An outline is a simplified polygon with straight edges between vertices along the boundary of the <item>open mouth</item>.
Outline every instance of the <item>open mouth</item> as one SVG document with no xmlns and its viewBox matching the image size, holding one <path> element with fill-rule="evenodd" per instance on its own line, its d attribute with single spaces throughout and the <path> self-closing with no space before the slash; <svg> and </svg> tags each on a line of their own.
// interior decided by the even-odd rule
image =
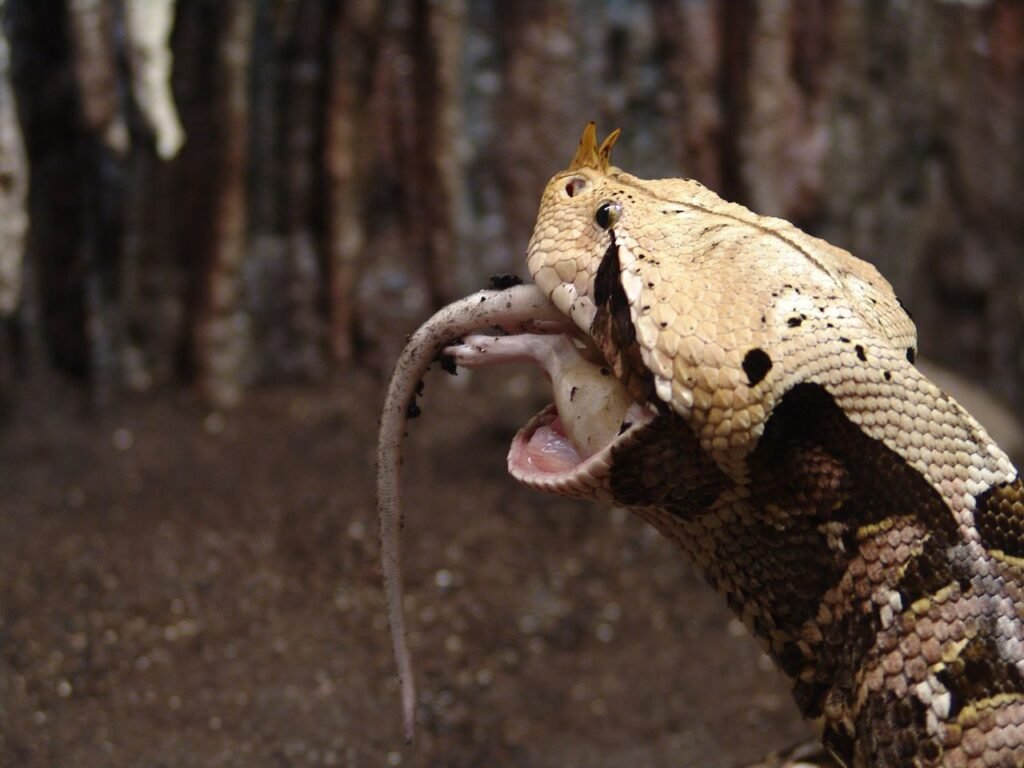
<svg viewBox="0 0 1024 768">
<path fill-rule="evenodd" d="M 567 435 L 556 406 L 552 403 L 535 416 L 517 433 L 510 448 L 509 459 L 510 469 L 520 476 L 531 474 L 544 475 L 560 475 L 571 471 L 583 462 L 578 448 Z"/>
<path fill-rule="evenodd" d="M 554 401 L 523 426 L 513 439 L 508 456 L 508 470 L 516 480 L 533 488 L 585 498 L 601 498 L 615 445 L 654 418 L 655 410 L 636 403 L 604 362 L 590 340 L 568 326 L 555 326 L 546 333 L 516 332 L 497 335 L 472 335 L 444 350 L 444 354 L 463 367 L 472 368 L 511 362 L 529 362 L 540 366 L 551 383 Z"/>
</svg>

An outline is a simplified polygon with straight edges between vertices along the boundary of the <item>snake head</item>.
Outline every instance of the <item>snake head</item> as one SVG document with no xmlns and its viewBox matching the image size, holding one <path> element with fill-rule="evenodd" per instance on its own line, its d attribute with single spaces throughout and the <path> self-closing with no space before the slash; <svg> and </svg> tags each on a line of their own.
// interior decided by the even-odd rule
<svg viewBox="0 0 1024 768">
<path fill-rule="evenodd" d="M 594 125 L 589 124 L 568 167 L 550 180 L 544 191 L 527 259 L 536 286 L 591 340 L 636 402 L 676 412 L 698 436 L 702 447 L 723 470 L 741 472 L 744 459 L 756 443 L 779 398 L 798 382 L 811 381 L 835 387 L 909 365 L 916 348 L 916 331 L 888 284 L 872 266 L 780 219 L 765 217 L 722 199 L 694 179 L 640 179 L 611 165 L 610 155 L 618 130 L 598 145 Z"/>
</svg>

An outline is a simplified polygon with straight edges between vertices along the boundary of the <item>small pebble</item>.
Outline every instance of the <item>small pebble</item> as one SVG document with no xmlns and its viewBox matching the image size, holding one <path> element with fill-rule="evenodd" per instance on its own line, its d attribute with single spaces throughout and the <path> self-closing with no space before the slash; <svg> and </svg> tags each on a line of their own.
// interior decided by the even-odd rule
<svg viewBox="0 0 1024 768">
<path fill-rule="evenodd" d="M 227 419 L 221 412 L 212 412 L 203 420 L 203 425 L 206 432 L 212 435 L 219 435 L 223 433 L 227 425 Z"/>
<path fill-rule="evenodd" d="M 118 428 L 113 434 L 112 441 L 114 446 L 117 450 L 126 451 L 132 448 L 134 444 L 134 436 L 132 432 L 125 428 Z"/>
<path fill-rule="evenodd" d="M 454 584 L 454 577 L 451 571 L 442 568 L 435 573 L 435 582 L 436 586 L 443 590 L 449 589 Z"/>
<path fill-rule="evenodd" d="M 349 538 L 355 541 L 361 541 L 365 538 L 366 526 L 363 521 L 352 521 L 347 528 L 347 534 Z"/>
</svg>

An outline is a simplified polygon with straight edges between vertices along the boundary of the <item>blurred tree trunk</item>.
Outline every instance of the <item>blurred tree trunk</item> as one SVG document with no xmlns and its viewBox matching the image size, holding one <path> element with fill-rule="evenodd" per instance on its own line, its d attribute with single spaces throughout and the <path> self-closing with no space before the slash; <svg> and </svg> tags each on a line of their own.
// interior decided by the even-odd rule
<svg viewBox="0 0 1024 768">
<path fill-rule="evenodd" d="M 319 159 L 323 138 L 323 128 L 320 104 L 324 96 L 326 7 L 322 0 L 298 0 L 295 10 L 288 65 L 287 93 L 284 102 L 285 127 L 284 158 L 286 198 L 286 224 L 288 240 L 288 274 L 283 289 L 287 298 L 284 348 L 281 353 L 285 375 L 311 377 L 320 377 L 324 371 L 324 322 L 321 314 L 323 293 L 322 267 L 319 257 L 320 223 L 322 214 L 318 193 L 322 186 Z"/>
<path fill-rule="evenodd" d="M 415 105 L 415 130 L 412 134 L 412 147 L 410 211 L 415 233 L 416 248 L 426 273 L 431 304 L 439 306 L 456 298 L 455 279 L 455 231 L 456 209 L 462 195 L 456 139 L 460 134 L 461 120 L 459 51 L 465 12 L 463 0 L 453 0 L 443 3 L 414 0 L 411 50 L 416 69 L 413 97 Z"/>
<path fill-rule="evenodd" d="M 15 336 L 12 332 L 13 323 L 12 318 L 24 293 L 22 288 L 25 242 L 28 219 L 27 211 L 28 169 L 23 136 L 21 132 L 11 81 L 10 46 L 5 28 L 0 27 L 0 407 L 7 408 L 6 393 L 11 389 L 17 373 L 15 367 Z M 0 0 L 0 16 L 6 13 L 6 1 Z"/>
<path fill-rule="evenodd" d="M 374 41 L 378 39 L 383 18 L 382 5 L 371 0 L 344 3 L 335 14 L 330 35 L 328 93 L 324 151 L 326 207 L 327 269 L 329 315 L 328 336 L 331 355 L 337 362 L 346 363 L 352 360 L 354 343 L 358 330 L 356 311 L 356 286 L 366 243 L 364 194 L 362 190 L 368 183 L 369 164 L 365 153 L 359 153 L 359 146 L 369 144 L 370 109 L 373 75 L 378 54 Z"/>
<path fill-rule="evenodd" d="M 83 267 L 86 317 L 86 338 L 92 396 L 98 405 L 107 405 L 114 397 L 121 379 L 120 356 L 123 340 L 122 305 L 120 291 L 120 235 L 123 212 L 123 188 L 120 183 L 129 139 L 119 95 L 113 4 L 104 0 L 68 0 L 73 74 L 77 83 L 80 133 L 84 180 L 81 190 L 80 214 L 83 226 L 78 244 L 80 262 Z"/>
<path fill-rule="evenodd" d="M 83 121 L 87 129 L 96 133 L 105 146 L 118 153 L 125 153 L 128 145 L 128 132 L 121 107 L 118 89 L 119 78 L 114 29 L 114 5 L 106 0 L 69 0 L 68 6 L 74 74 L 77 81 Z"/>
<path fill-rule="evenodd" d="M 0 319 L 9 316 L 16 310 L 21 293 L 21 278 L 27 223 L 26 199 L 28 184 L 28 170 L 23 137 L 19 123 L 10 74 L 10 47 L 5 30 L 0 27 Z M 5 0 L 0 0 L 0 14 L 6 11 Z"/>
<path fill-rule="evenodd" d="M 52 362 L 57 368 L 78 378 L 88 375 L 90 348 L 86 334 L 85 287 L 86 269 L 79 246 L 82 236 L 83 169 L 87 155 L 83 152 L 69 46 L 68 20 L 62 0 L 46 0 L 36 3 L 10 1 L 7 5 L 8 38 L 11 44 L 11 75 L 30 169 L 29 206 L 30 223 L 25 253 L 38 297 L 26 299 L 39 323 L 39 333 L 46 359 L 21 361 L 20 368 L 42 369 Z"/>
<path fill-rule="evenodd" d="M 223 32 L 217 51 L 214 113 L 219 124 L 219 161 L 213 177 L 212 239 L 207 262 L 200 273 L 199 298 L 194 327 L 197 374 L 200 387 L 214 403 L 227 406 L 236 404 L 242 396 L 242 371 L 249 339 L 247 317 L 242 310 L 242 272 L 247 252 L 247 154 L 249 138 L 249 67 L 255 9 L 249 0 L 231 0 L 221 5 Z"/>
<path fill-rule="evenodd" d="M 602 130 L 624 127 L 615 162 L 641 176 L 689 175 L 762 213 L 784 216 L 878 264 L 916 315 L 925 353 L 991 385 L 1016 407 L 1024 404 L 1017 381 L 1024 372 L 1024 266 L 1019 247 L 1024 237 L 1024 6 L 1012 2 L 863 4 L 848 0 L 583 2 L 517 3 L 343 0 L 7 0 L 6 26 L 12 47 L 11 74 L 31 177 L 25 273 L 35 281 L 17 311 L 5 323 L 0 372 L 51 368 L 86 380 L 99 401 L 112 399 L 121 386 L 136 390 L 174 382 L 196 383 L 215 403 L 232 404 L 258 381 L 319 378 L 330 362 L 386 367 L 407 330 L 439 304 L 482 285 L 490 272 L 520 272 L 542 184 L 570 158 L 583 124 L 597 118 Z"/>
<path fill-rule="evenodd" d="M 123 30 L 125 51 L 121 52 L 122 70 L 126 63 L 130 87 L 127 109 L 132 139 L 124 170 L 124 213 L 122 237 L 121 290 L 124 329 L 120 368 L 125 387 L 141 392 L 176 380 L 178 347 L 184 328 L 184 274 L 175 254 L 175 211 L 180 202 L 174 199 L 170 170 L 186 139 L 171 91 L 173 66 L 170 44 L 175 22 L 176 0 L 126 0 L 123 4 Z"/>
</svg>

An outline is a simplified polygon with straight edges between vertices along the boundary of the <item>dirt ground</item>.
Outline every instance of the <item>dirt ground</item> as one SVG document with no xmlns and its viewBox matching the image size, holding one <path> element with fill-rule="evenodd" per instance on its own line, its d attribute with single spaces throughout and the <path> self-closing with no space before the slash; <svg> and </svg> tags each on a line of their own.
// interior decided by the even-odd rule
<svg viewBox="0 0 1024 768">
<path fill-rule="evenodd" d="M 728 766 L 792 743 L 806 734 L 780 680 L 755 645 L 673 547 L 626 513 L 533 494 L 514 485 L 504 472 L 505 451 L 515 429 L 543 404 L 521 373 L 480 371 L 472 379 L 432 374 L 406 452 L 405 574 L 410 635 L 420 690 L 418 743 L 410 748 L 401 743 L 399 700 L 380 588 L 373 482 L 374 441 L 384 383 L 364 373 L 313 389 L 258 390 L 236 412 L 211 412 L 190 395 L 166 394 L 127 403 L 100 417 L 87 415 L 74 393 L 44 389 L 20 394 L 18 416 L 0 429 L 0 766 Z"/>
</svg>

